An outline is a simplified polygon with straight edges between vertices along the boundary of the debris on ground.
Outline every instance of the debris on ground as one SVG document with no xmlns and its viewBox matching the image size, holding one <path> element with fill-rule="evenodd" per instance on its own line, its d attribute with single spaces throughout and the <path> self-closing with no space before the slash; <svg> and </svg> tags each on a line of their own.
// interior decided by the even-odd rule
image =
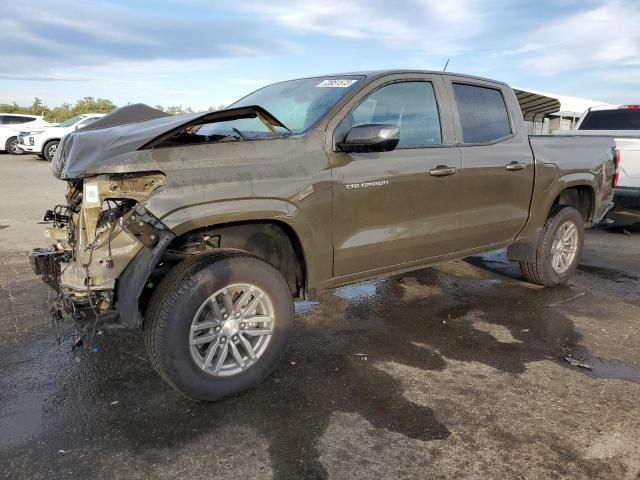
<svg viewBox="0 0 640 480">
<path fill-rule="evenodd" d="M 586 292 L 581 292 L 569 298 L 547 305 L 547 307 L 553 307 L 561 305 L 572 301 L 585 295 L 586 295 Z"/>
<path fill-rule="evenodd" d="M 594 369 L 591 365 L 582 362 L 569 356 L 564 358 L 565 362 L 566 361 L 573 366 L 590 370 Z"/>
</svg>

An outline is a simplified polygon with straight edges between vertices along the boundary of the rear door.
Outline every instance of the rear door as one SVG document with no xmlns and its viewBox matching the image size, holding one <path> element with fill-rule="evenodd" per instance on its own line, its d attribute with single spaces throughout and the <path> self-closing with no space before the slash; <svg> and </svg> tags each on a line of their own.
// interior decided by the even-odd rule
<svg viewBox="0 0 640 480">
<path fill-rule="evenodd" d="M 462 170 L 459 180 L 460 193 L 458 197 L 460 236 L 466 239 L 468 248 L 475 248 L 504 242 L 514 238 L 527 222 L 533 187 L 534 171 L 533 157 L 519 107 L 513 91 L 501 84 L 486 81 L 448 76 L 446 82 L 455 101 L 454 115 L 462 156 Z"/>
<path fill-rule="evenodd" d="M 437 75 L 416 74 L 409 78 L 405 76 L 391 76 L 380 79 L 360 92 L 348 111 L 342 113 L 342 119 L 335 130 L 334 141 L 340 142 L 352 126 L 373 123 L 400 125 L 400 143 L 394 151 L 380 153 L 340 153 L 334 146 L 331 154 L 334 182 L 333 216 L 334 220 L 334 275 L 341 276 L 402 264 L 455 251 L 457 243 L 457 218 L 456 195 L 461 158 L 455 143 L 450 107 L 441 77 Z"/>
</svg>

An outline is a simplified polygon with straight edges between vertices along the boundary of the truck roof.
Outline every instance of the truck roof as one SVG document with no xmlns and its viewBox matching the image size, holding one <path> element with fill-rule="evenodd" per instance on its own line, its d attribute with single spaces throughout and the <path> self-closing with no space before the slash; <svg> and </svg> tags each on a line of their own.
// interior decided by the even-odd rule
<svg viewBox="0 0 640 480">
<path fill-rule="evenodd" d="M 506 86 L 510 86 L 504 82 L 493 79 L 482 77 L 446 71 L 411 69 L 385 69 L 381 70 L 372 70 L 349 72 L 331 73 L 322 75 L 314 75 L 302 78 L 330 77 L 345 76 L 364 75 L 370 80 L 384 76 L 394 74 L 411 74 L 413 73 L 446 75 L 490 82 Z"/>
</svg>

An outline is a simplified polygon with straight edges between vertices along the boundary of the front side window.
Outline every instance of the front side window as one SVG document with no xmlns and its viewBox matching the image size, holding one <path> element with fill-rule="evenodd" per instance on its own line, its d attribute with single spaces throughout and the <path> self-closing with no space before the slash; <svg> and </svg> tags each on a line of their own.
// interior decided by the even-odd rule
<svg viewBox="0 0 640 480">
<path fill-rule="evenodd" d="M 473 85 L 453 83 L 453 87 L 463 135 L 463 142 L 469 144 L 495 142 L 512 134 L 505 102 L 501 92 L 497 89 Z"/>
<path fill-rule="evenodd" d="M 416 147 L 430 145 L 437 145 L 442 143 L 439 113 L 433 87 L 430 82 L 402 82 L 388 85 L 376 90 L 365 99 L 350 115 L 350 122 L 352 127 L 366 124 L 385 124 L 400 126 L 400 139 L 398 147 Z"/>
</svg>

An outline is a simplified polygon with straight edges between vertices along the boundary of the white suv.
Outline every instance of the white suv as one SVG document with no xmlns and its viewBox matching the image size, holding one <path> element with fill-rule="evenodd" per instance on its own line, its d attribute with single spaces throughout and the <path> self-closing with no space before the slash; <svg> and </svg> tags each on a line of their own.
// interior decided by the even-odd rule
<svg viewBox="0 0 640 480">
<path fill-rule="evenodd" d="M 45 121 L 42 116 L 23 114 L 0 113 L 0 150 L 4 150 L 8 153 L 13 154 L 19 154 L 23 153 L 22 149 L 18 146 L 18 135 L 20 131 L 24 131 L 27 128 L 50 126 L 52 125 Z"/>
<path fill-rule="evenodd" d="M 59 142 L 66 134 L 86 126 L 105 115 L 97 113 L 77 115 L 66 120 L 58 125 L 40 129 L 40 128 L 28 131 L 23 130 L 18 136 L 19 148 L 29 153 L 34 153 L 41 157 L 51 161 L 58 147 Z"/>
</svg>

